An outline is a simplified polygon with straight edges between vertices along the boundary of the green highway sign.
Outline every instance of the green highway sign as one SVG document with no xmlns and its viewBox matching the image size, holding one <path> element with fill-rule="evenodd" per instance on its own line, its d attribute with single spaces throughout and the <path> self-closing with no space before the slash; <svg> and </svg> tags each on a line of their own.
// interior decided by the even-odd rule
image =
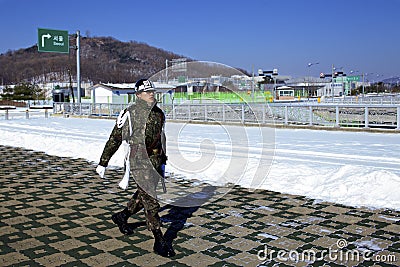
<svg viewBox="0 0 400 267">
<path fill-rule="evenodd" d="M 46 29 L 38 28 L 38 51 L 41 52 L 50 52 L 69 53 L 69 36 L 68 31 Z"/>
<path fill-rule="evenodd" d="M 360 80 L 360 76 L 347 76 L 346 78 L 347 82 L 361 81 Z"/>
</svg>

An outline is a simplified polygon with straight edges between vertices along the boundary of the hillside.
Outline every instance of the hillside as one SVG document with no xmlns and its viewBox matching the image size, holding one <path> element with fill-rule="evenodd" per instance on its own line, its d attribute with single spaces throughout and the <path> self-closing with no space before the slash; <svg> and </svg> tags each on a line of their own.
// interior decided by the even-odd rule
<svg viewBox="0 0 400 267">
<path fill-rule="evenodd" d="M 146 44 L 132 41 L 128 42 L 122 42 L 110 37 L 81 37 L 80 43 L 81 45 L 81 81 L 104 82 L 115 82 L 113 83 L 131 82 L 143 77 L 149 77 L 154 74 L 165 68 L 165 63 L 166 59 L 171 60 L 175 58 L 181 58 L 182 56 L 150 46 Z M 70 48 L 70 54 L 54 53 L 48 53 L 38 52 L 37 46 L 27 48 L 0 54 L 0 81 L 4 84 L 12 84 L 24 81 L 36 82 L 69 81 L 69 69 L 71 72 L 72 79 L 75 80 L 76 74 L 76 49 Z M 70 42 L 71 46 L 77 42 L 72 36 Z"/>
</svg>

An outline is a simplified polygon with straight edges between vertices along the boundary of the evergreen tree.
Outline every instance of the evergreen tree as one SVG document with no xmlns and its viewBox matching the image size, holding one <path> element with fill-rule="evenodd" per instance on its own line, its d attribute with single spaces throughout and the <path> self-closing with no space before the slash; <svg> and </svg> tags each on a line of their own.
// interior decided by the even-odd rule
<svg viewBox="0 0 400 267">
<path fill-rule="evenodd" d="M 12 88 L 10 87 L 6 87 L 1 95 L 2 99 L 5 100 L 34 100 L 45 99 L 45 93 L 43 89 L 41 89 L 36 85 L 28 83 L 20 83 Z"/>
</svg>

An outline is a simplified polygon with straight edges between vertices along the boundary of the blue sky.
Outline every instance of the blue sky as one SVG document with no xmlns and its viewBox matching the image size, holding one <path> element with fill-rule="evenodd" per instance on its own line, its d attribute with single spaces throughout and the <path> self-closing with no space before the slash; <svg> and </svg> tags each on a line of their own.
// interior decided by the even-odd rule
<svg viewBox="0 0 400 267">
<path fill-rule="evenodd" d="M 37 28 L 64 30 L 74 33 L 79 29 L 83 36 L 111 36 L 122 41 L 138 41 L 197 60 L 217 62 L 256 73 L 258 69 L 270 70 L 278 67 L 279 74 L 297 77 L 313 75 L 318 77 L 320 72 L 330 72 L 332 65 L 343 68 L 345 72 L 355 71 L 369 73 L 369 79 L 374 80 L 400 75 L 400 0 L 250 0 L 246 1 L 224 0 L 204 0 L 200 1 L 178 0 L 131 0 L 97 1 L 73 0 L 64 1 L 48 0 L 0 0 L 0 53 L 21 48 L 29 47 L 37 43 Z M 320 63 L 307 68 L 307 63 Z"/>
</svg>

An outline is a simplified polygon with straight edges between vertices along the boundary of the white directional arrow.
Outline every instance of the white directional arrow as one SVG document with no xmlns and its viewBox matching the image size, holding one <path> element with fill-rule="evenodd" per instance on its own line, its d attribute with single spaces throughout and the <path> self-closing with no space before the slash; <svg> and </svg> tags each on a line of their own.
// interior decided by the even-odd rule
<svg viewBox="0 0 400 267">
<path fill-rule="evenodd" d="M 48 32 L 46 35 L 42 35 L 42 41 L 41 46 L 44 47 L 44 38 L 48 38 L 47 39 L 51 38 L 51 36 Z"/>
</svg>

